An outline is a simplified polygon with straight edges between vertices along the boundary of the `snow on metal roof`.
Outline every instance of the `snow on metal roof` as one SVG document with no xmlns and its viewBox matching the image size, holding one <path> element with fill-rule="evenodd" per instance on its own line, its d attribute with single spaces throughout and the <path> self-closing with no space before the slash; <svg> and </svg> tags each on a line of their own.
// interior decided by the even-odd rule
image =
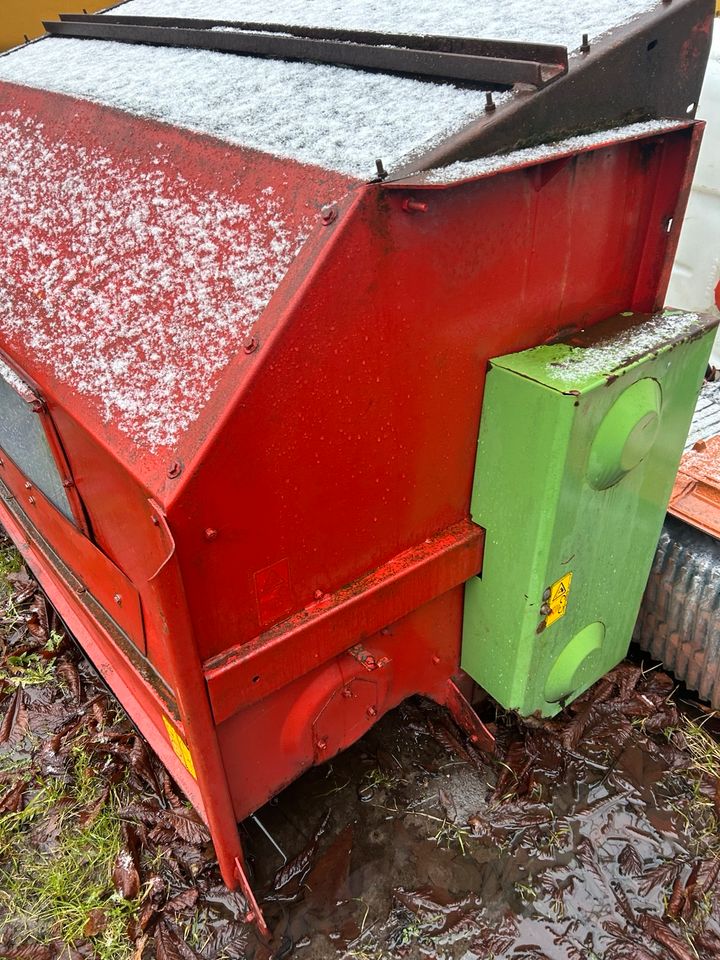
<svg viewBox="0 0 720 960">
<path fill-rule="evenodd" d="M 678 128 L 685 125 L 683 121 L 661 120 L 652 120 L 576 136 L 559 141 L 521 149 L 503 154 L 489 156 L 470 161 L 460 161 L 441 168 L 431 170 L 417 175 L 426 183 L 448 184 L 468 179 L 489 175 L 520 166 L 551 160 L 558 157 L 608 143 L 619 143 L 644 136 Z"/>
<path fill-rule="evenodd" d="M 186 17 L 381 31 L 386 32 L 461 36 L 564 44 L 571 49 L 579 47 L 583 32 L 595 38 L 617 25 L 655 6 L 658 0 L 497 0 L 382 0 L 131 0 L 112 12 L 124 15 Z"/>
<path fill-rule="evenodd" d="M 207 51 L 133 45 L 102 41 L 55 38 L 32 44 L 0 59 L 0 79 L 84 98 L 278 156 L 296 160 L 366 180 L 375 176 L 375 158 L 382 158 L 389 169 L 415 148 L 433 144 L 484 111 L 485 93 L 411 79 L 331 66 L 261 59 Z"/>
<path fill-rule="evenodd" d="M 0 59 L 0 79 L 80 97 L 266 152 L 364 179 L 374 176 L 374 159 L 381 157 L 389 171 L 411 156 L 432 147 L 484 112 L 484 92 L 406 78 L 315 64 L 267 60 L 215 52 L 54 38 L 31 45 Z M 466 4 L 453 0 L 353 0 L 152 0 L 132 0 L 116 9 L 119 14 L 197 17 L 424 33 L 428 32 L 493 38 L 560 42 L 576 48 L 584 31 L 595 36 L 655 5 L 654 0 L 552 0 L 536 4 L 523 0 L 483 0 Z M 496 103 L 510 95 L 499 94 Z"/>
<path fill-rule="evenodd" d="M 193 186 L 161 151 L 152 164 L 121 167 L 112 154 L 49 134 L 42 123 L 15 110 L 0 111 L 0 332 L 5 343 L 86 398 L 105 423 L 111 423 L 145 450 L 172 445 L 199 416 L 225 368 L 267 304 L 309 232 L 309 222 L 292 216 L 288 201 L 269 187 L 238 200 Z"/>
</svg>

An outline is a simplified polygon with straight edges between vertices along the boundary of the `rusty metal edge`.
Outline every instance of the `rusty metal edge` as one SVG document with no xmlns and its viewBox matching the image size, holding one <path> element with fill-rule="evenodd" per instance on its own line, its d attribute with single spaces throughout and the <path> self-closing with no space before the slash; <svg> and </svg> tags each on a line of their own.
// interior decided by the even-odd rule
<svg viewBox="0 0 720 960">
<path fill-rule="evenodd" d="M 324 64 L 421 77 L 426 80 L 479 85 L 483 90 L 490 86 L 510 86 L 520 82 L 540 87 L 555 81 L 567 70 L 567 51 L 540 62 L 529 53 L 515 48 L 516 57 L 508 56 L 498 41 L 494 47 L 487 41 L 461 38 L 453 44 L 452 38 L 426 37 L 423 43 L 405 46 L 405 36 L 372 33 L 358 34 L 358 40 L 302 35 L 296 27 L 286 31 L 247 29 L 231 21 L 218 21 L 216 26 L 227 24 L 234 29 L 218 32 L 206 26 L 198 28 L 178 19 L 159 24 L 139 22 L 132 18 L 79 15 L 71 19 L 67 15 L 59 21 L 42 21 L 46 31 L 53 36 L 206 50 L 231 54 Z"/>
<path fill-rule="evenodd" d="M 669 135 L 679 134 L 704 125 L 703 121 L 670 119 L 666 121 L 665 125 L 649 132 L 638 131 L 629 135 L 613 136 L 613 129 L 608 130 L 606 138 L 581 147 L 570 145 L 563 147 L 564 141 L 557 142 L 557 151 L 549 155 L 514 160 L 512 158 L 523 150 L 497 155 L 499 159 L 507 158 L 507 164 L 471 175 L 462 176 L 445 181 L 428 179 L 434 171 L 420 171 L 401 180 L 389 179 L 382 182 L 383 189 L 394 190 L 415 190 L 430 191 L 445 190 L 499 175 L 527 169 L 560 160 L 568 159 L 577 155 L 642 140 L 656 139 Z"/>
<path fill-rule="evenodd" d="M 516 89 L 512 98 L 429 149 L 414 155 L 392 173 L 391 181 L 405 180 L 409 176 L 459 161 L 466 161 L 652 119 L 694 119 L 710 48 L 714 13 L 714 0 L 664 0 L 656 8 L 609 32 L 570 58 L 568 72 L 553 83 L 537 91 Z"/>
</svg>

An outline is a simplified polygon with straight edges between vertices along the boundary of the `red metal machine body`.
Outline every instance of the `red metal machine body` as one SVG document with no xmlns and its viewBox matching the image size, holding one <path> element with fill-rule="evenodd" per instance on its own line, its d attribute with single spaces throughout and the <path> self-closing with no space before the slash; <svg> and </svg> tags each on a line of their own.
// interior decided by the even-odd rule
<svg viewBox="0 0 720 960">
<path fill-rule="evenodd" d="M 9 455 L 0 461 L 0 517 L 69 627 L 211 828 L 224 878 L 234 885 L 242 852 L 236 824 L 309 766 L 324 761 L 356 740 L 385 712 L 416 692 L 447 704 L 458 670 L 464 582 L 482 571 L 483 533 L 468 517 L 487 359 L 543 343 L 570 326 L 594 324 L 621 310 L 651 311 L 661 306 L 698 145 L 700 126 L 685 114 L 688 93 L 699 86 L 713 5 L 685 0 L 662 12 L 683 34 L 665 54 L 686 79 L 666 124 L 559 149 L 550 159 L 519 156 L 501 168 L 444 183 L 416 171 L 369 183 L 147 120 L 97 104 L 6 82 L 0 83 L 0 141 L 23 146 L 9 178 L 19 202 L 0 208 L 0 234 L 14 252 L 2 280 L 17 322 L 0 324 L 0 340 L 7 365 L 29 385 L 55 436 L 73 517 L 62 514 Z M 114 371 L 121 382 L 152 363 L 157 342 L 138 335 L 145 310 L 170 321 L 204 256 L 217 258 L 216 279 L 243 229 L 214 234 L 210 253 L 151 216 L 139 251 L 137 234 L 93 229 L 114 204 L 172 208 L 174 219 L 211 216 L 199 206 L 204 195 L 226 210 L 253 207 L 252 240 L 283 278 L 250 332 L 225 340 L 190 320 L 187 335 L 162 344 L 162 368 L 182 371 L 164 394 L 168 410 L 198 409 L 172 430 L 155 412 L 87 388 L 72 360 L 78 321 L 91 327 L 90 341 L 102 338 L 100 305 L 126 312 L 126 337 L 137 337 L 136 370 Z M 149 259 L 166 263 L 172 279 L 132 306 Z M 74 263 L 75 275 L 46 282 L 57 260 Z M 527 101 L 528 117 L 541 96 L 547 112 L 559 80 Z M 58 328 L 57 314 L 66 303 L 86 312 Z M 562 120 L 546 124 L 556 140 L 580 128 Z M 278 233 L 291 237 L 294 256 L 274 252 Z M 491 132 L 506 122 L 501 108 L 480 122 Z M 112 372 L 115 342 L 103 341 L 104 362 Z M 648 25 L 636 29 L 633 42 L 647 46 Z M 209 292 L 212 305 L 224 303 L 222 289 Z"/>
</svg>

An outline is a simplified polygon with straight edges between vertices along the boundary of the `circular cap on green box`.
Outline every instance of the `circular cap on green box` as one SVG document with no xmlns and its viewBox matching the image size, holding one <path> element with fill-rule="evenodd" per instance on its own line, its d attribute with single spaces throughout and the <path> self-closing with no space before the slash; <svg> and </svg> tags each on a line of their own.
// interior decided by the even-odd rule
<svg viewBox="0 0 720 960">
<path fill-rule="evenodd" d="M 556 660 L 547 678 L 544 693 L 545 699 L 550 703 L 556 703 L 569 697 L 603 673 L 599 665 L 605 634 L 605 625 L 600 621 L 595 621 L 585 627 L 570 640 Z"/>
<path fill-rule="evenodd" d="M 650 450 L 657 436 L 662 402 L 661 388 L 655 379 L 645 378 L 633 383 L 617 398 L 601 422 L 591 446 L 587 475 L 590 485 L 599 490 L 604 490 L 616 484 L 642 461 Z"/>
</svg>

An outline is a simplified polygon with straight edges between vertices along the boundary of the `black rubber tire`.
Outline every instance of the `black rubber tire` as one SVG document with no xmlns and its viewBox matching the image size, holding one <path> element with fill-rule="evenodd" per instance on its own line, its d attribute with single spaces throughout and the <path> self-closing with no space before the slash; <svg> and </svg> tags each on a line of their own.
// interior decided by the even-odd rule
<svg viewBox="0 0 720 960">
<path fill-rule="evenodd" d="M 663 529 L 634 633 L 635 641 L 654 658 L 662 662 L 667 669 L 716 709 L 720 709 L 720 542 L 673 517 L 668 517 Z"/>
</svg>

